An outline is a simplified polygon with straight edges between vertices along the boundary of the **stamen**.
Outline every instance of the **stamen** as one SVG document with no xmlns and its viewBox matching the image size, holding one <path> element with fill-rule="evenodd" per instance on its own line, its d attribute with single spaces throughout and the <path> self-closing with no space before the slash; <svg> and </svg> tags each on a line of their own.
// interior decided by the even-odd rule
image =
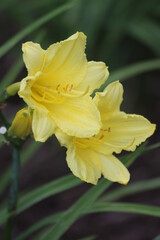
<svg viewBox="0 0 160 240">
<path fill-rule="evenodd" d="M 65 90 L 65 92 L 66 94 L 69 84 L 67 84 Z"/>
<path fill-rule="evenodd" d="M 100 139 L 100 140 L 104 138 L 104 135 L 102 134 L 99 139 Z"/>
<path fill-rule="evenodd" d="M 101 129 L 102 131 L 111 132 L 111 128 L 109 127 L 106 129 Z"/>
<path fill-rule="evenodd" d="M 60 84 L 58 84 L 56 88 L 57 92 L 60 86 Z"/>
<path fill-rule="evenodd" d="M 69 91 L 71 91 L 73 87 L 73 84 L 71 84 Z"/>
</svg>

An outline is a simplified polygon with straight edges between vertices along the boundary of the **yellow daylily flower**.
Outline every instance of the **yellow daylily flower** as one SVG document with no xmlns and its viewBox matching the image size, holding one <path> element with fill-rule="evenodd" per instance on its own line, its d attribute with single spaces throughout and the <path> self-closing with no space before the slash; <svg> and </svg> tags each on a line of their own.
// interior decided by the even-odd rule
<svg viewBox="0 0 160 240">
<path fill-rule="evenodd" d="M 47 50 L 43 50 L 39 44 L 31 42 L 24 43 L 22 48 L 23 52 L 23 58 L 28 71 L 28 76 L 21 81 L 19 95 L 27 104 L 30 108 L 34 110 L 33 117 L 33 122 L 32 129 L 36 140 L 44 142 L 45 140 L 55 132 L 55 128 L 57 127 L 70 136 L 83 137 L 90 137 L 99 132 L 101 125 L 100 115 L 96 105 L 90 96 L 94 89 L 99 88 L 106 80 L 109 74 L 106 65 L 102 62 L 87 61 L 85 53 L 86 37 L 83 33 L 78 32 L 65 40 L 51 45 Z"/>
<path fill-rule="evenodd" d="M 123 150 L 134 151 L 136 147 L 154 133 L 155 129 L 155 125 L 150 123 L 147 119 L 141 116 L 132 114 L 127 114 L 120 111 L 120 107 L 123 97 L 123 88 L 121 84 L 117 81 L 107 86 L 103 93 L 96 93 L 96 95 L 93 99 L 99 110 L 101 115 L 102 126 L 100 132 L 96 135 L 90 138 L 79 138 L 67 136 L 66 134 L 61 131 L 57 129 L 56 135 L 61 144 L 62 145 L 68 148 L 67 153 L 67 162 L 69 167 L 73 173 L 75 175 L 84 181 L 94 184 L 96 184 L 98 180 L 101 176 L 101 173 L 106 178 L 114 182 L 118 182 L 122 184 L 127 184 L 130 178 L 130 175 L 126 167 L 122 164 L 120 160 L 113 155 L 113 153 L 119 153 Z"/>
<path fill-rule="evenodd" d="M 17 112 L 15 117 L 10 128 L 9 129 L 9 134 L 15 137 L 17 137 L 21 139 L 25 139 L 27 136 L 31 134 L 32 130 L 32 118 L 31 113 L 29 109 L 24 108 Z"/>
</svg>

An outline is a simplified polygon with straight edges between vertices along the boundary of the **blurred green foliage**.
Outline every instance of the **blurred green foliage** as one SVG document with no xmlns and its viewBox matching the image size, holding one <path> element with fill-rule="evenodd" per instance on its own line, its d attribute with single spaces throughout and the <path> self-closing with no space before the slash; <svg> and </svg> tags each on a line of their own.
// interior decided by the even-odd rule
<svg viewBox="0 0 160 240">
<path fill-rule="evenodd" d="M 159 46 L 160 38 L 160 4 L 159 0 L 145 1 L 147 0 L 86 0 L 76 0 L 73 8 L 45 24 L 42 28 L 46 30 L 47 34 L 43 43 L 43 47 L 46 47 L 52 43 L 66 38 L 77 31 L 82 31 L 88 36 L 87 53 L 88 59 L 92 59 L 104 61 L 110 66 L 111 70 L 122 66 L 127 63 L 128 63 L 160 56 L 160 50 Z M 53 9 L 69 1 L 47 0 L 24 1 L 16 0 L 13 1 L 9 0 L 7 1 L 1 0 L 0 8 L 1 14 L 1 23 L 5 24 L 6 28 L 3 33 L 1 43 L 6 40 L 19 31 L 30 24 L 33 24 L 35 20 L 49 12 Z M 25 40 L 33 40 L 39 31 L 38 30 L 27 36 Z"/>
</svg>

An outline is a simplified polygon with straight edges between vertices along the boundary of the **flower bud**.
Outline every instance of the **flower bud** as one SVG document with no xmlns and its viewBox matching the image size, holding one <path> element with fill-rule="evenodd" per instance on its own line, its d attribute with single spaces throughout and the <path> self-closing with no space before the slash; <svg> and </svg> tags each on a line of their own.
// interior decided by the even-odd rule
<svg viewBox="0 0 160 240">
<path fill-rule="evenodd" d="M 8 96 L 12 96 L 16 95 L 20 88 L 20 82 L 16 82 L 18 83 L 15 83 L 11 85 L 6 88 L 6 93 L 7 91 Z"/>
<path fill-rule="evenodd" d="M 30 133 L 31 135 L 32 130 L 31 126 L 32 122 L 32 118 L 31 113 L 29 109 L 24 108 L 17 112 L 17 113 L 14 119 L 10 128 L 9 129 L 9 134 L 15 137 L 17 137 L 21 139 L 25 139 Z"/>
</svg>

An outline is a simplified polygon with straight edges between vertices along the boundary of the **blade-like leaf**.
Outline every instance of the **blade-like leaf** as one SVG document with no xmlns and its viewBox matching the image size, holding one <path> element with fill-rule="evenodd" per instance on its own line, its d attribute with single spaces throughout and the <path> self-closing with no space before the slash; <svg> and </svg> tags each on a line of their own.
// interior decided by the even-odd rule
<svg viewBox="0 0 160 240">
<path fill-rule="evenodd" d="M 84 214 L 98 213 L 100 212 L 104 213 L 105 212 L 112 212 L 129 213 L 145 215 L 155 217 L 160 217 L 160 207 L 151 206 L 142 204 L 128 203 L 105 203 L 100 200 L 91 206 L 91 208 L 87 209 L 86 212 L 82 214 L 81 212 L 80 216 L 82 216 Z M 54 214 L 41 220 L 37 223 L 33 225 L 33 226 L 29 228 L 19 236 L 15 239 L 18 240 L 22 240 L 26 239 L 26 237 L 30 236 L 32 233 L 40 229 L 56 222 L 66 213 L 63 212 L 61 213 Z"/>
<path fill-rule="evenodd" d="M 89 212 L 109 212 L 114 212 L 129 213 L 140 214 L 155 217 L 160 217 L 160 207 L 150 206 L 141 204 L 127 203 L 110 203 L 98 202 L 94 204 L 93 209 L 89 210 Z"/>
<path fill-rule="evenodd" d="M 16 240 L 23 240 L 25 239 L 33 233 L 40 229 L 41 229 L 46 226 L 47 226 L 52 223 L 57 221 L 57 219 L 59 219 L 62 214 L 63 213 L 56 213 L 56 214 L 49 216 L 37 222 L 33 225 L 30 227 L 16 238 Z"/>
<path fill-rule="evenodd" d="M 20 198 L 17 207 L 17 214 L 30 207 L 46 198 L 50 196 L 52 196 L 65 190 L 69 189 L 82 183 L 82 181 L 71 174 L 68 175 L 50 182 L 39 187 L 34 190 L 31 191 Z M 4 222 L 6 217 L 6 209 L 0 211 L 0 224 Z"/>
<path fill-rule="evenodd" d="M 160 235 L 159 235 L 157 236 L 152 240 L 160 240 Z"/>
<path fill-rule="evenodd" d="M 37 29 L 48 21 L 62 13 L 68 10 L 74 5 L 74 1 L 72 1 L 57 8 L 48 13 L 30 25 L 14 36 L 0 47 L 0 57 L 1 57 L 5 54 L 21 40 L 26 36 L 32 32 Z"/>
<path fill-rule="evenodd" d="M 118 80 L 122 81 L 121 82 L 127 79 L 128 78 L 133 77 L 139 74 L 154 70 L 160 69 L 160 59 L 156 59 L 154 60 L 149 60 L 142 62 L 134 64 L 131 65 L 120 69 L 121 70 L 117 70 L 111 73 L 109 79 L 100 87 L 98 91 L 103 91 L 106 86 L 112 82 Z"/>
<path fill-rule="evenodd" d="M 134 183 L 124 187 L 117 187 L 119 188 L 108 193 L 101 198 L 102 201 L 114 201 L 124 197 L 127 196 L 137 193 L 142 192 L 148 191 L 160 188 L 160 178 L 154 178 L 156 179 L 147 180 Z"/>
<path fill-rule="evenodd" d="M 44 199 L 66 190 L 76 186 L 82 183 L 82 181 L 71 174 L 68 175 L 52 181 L 37 188 L 24 195 L 19 201 L 18 206 L 18 213 L 19 213 L 28 208 L 32 206 L 36 203 L 41 201 Z"/>
<path fill-rule="evenodd" d="M 159 41 L 160 43 L 160 28 L 158 23 L 153 21 L 150 19 L 143 19 L 143 21 L 134 21 L 130 24 L 129 24 L 127 29 L 130 34 L 135 38 L 139 40 L 144 44 L 153 50 L 156 54 L 160 54 Z"/>
<path fill-rule="evenodd" d="M 111 184 L 112 183 L 104 179 L 100 181 L 100 182 L 98 185 L 93 187 L 86 193 L 67 211 L 63 214 L 55 225 L 54 228 L 49 229 L 49 231 L 45 232 L 40 239 L 47 240 L 56 240 L 60 238 L 64 233 L 73 223 L 77 218 L 79 218 L 82 213 L 83 212 L 91 206 L 97 199 Z"/>
</svg>

